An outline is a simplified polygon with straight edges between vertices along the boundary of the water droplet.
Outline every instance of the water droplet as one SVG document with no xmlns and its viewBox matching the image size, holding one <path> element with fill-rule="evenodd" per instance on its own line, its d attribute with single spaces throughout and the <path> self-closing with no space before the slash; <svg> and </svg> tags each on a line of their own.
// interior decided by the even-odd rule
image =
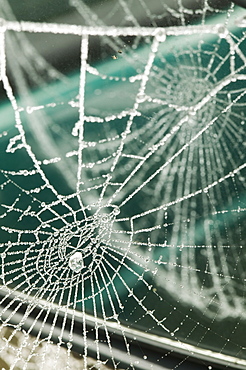
<svg viewBox="0 0 246 370">
<path fill-rule="evenodd" d="M 145 94 L 141 93 L 143 94 L 138 94 L 137 98 L 137 102 L 139 103 L 143 103 L 144 102 L 146 97 Z"/>
<path fill-rule="evenodd" d="M 157 40 L 160 42 L 164 42 L 166 39 L 166 33 L 164 31 L 160 30 L 160 32 L 159 30 L 156 36 Z"/>
<path fill-rule="evenodd" d="M 104 214 L 101 216 L 101 220 L 103 223 L 107 223 L 109 220 L 109 215 L 105 214 Z"/>
<path fill-rule="evenodd" d="M 119 207 L 115 206 L 114 210 L 113 208 L 113 213 L 114 215 L 118 215 L 120 212 L 120 211 Z"/>
<path fill-rule="evenodd" d="M 226 37 L 228 34 L 228 30 L 222 25 L 220 25 L 217 30 L 218 33 L 221 38 L 226 38 Z"/>
<path fill-rule="evenodd" d="M 69 267 L 75 272 L 79 272 L 84 266 L 82 253 L 80 252 L 76 252 L 70 257 L 69 262 Z"/>
<path fill-rule="evenodd" d="M 28 106 L 26 109 L 26 112 L 29 114 L 33 113 L 33 108 Z"/>
</svg>

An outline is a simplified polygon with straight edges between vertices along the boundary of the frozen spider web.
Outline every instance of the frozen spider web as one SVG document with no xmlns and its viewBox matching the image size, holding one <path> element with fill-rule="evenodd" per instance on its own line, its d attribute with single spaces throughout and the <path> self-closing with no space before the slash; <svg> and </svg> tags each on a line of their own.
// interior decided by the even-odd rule
<svg viewBox="0 0 246 370">
<path fill-rule="evenodd" d="M 125 368 L 134 369 L 144 368 L 132 354 L 131 347 L 142 332 L 146 338 L 165 338 L 170 350 L 159 356 L 163 365 L 175 346 L 194 356 L 195 347 L 206 349 L 216 337 L 213 350 L 229 363 L 229 357 L 237 358 L 239 366 L 245 366 L 245 349 L 240 339 L 245 323 L 245 167 L 245 88 L 246 44 L 241 11 L 233 7 L 214 6 L 207 0 L 199 2 L 195 9 L 189 1 L 165 2 L 156 0 L 156 10 L 142 0 L 138 2 L 138 14 L 144 14 L 147 25 L 133 13 L 137 2 L 121 0 L 102 18 L 84 2 L 72 0 L 70 5 L 81 17 L 81 25 L 17 22 L 6 2 L 2 6 L 3 19 L 0 26 L 0 74 L 5 99 L 1 109 L 0 215 L 1 279 L 1 307 L 2 353 L 14 352 L 9 368 L 14 369 L 44 368 L 50 363 L 49 343 L 56 342 L 51 366 L 55 368 L 76 368 L 71 351 L 79 338 L 83 351 L 83 369 Z M 69 36 L 80 40 L 79 71 L 65 76 L 36 51 L 27 37 L 38 34 L 41 40 L 52 34 L 55 41 Z M 125 359 L 121 364 L 114 344 L 114 333 L 123 337 Z M 102 60 L 99 64 L 92 56 L 96 39 Z M 21 331 L 25 337 L 15 347 L 14 338 Z M 95 361 L 92 365 L 89 356 L 93 347 Z M 173 368 L 181 368 L 184 360 L 178 360 Z M 112 23 L 119 12 L 121 21 L 117 24 Z M 14 56 L 17 49 L 21 54 L 17 61 Z M 8 326 L 12 331 L 7 335 L 3 334 Z M 62 349 L 65 345 L 67 350 L 64 360 Z M 143 352 L 147 368 L 151 368 Z M 229 332 L 223 330 L 226 322 Z M 152 369 L 160 369 L 156 363 Z"/>
</svg>

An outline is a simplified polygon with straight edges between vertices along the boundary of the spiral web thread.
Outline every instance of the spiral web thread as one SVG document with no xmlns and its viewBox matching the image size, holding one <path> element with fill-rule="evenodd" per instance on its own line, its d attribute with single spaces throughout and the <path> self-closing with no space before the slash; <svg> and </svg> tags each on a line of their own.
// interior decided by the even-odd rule
<svg viewBox="0 0 246 370">
<path fill-rule="evenodd" d="M 163 5 L 163 9 L 181 22 L 179 26 L 160 28 L 152 15 L 153 27 L 142 27 L 133 16 L 130 2 L 121 0 L 112 11 L 113 16 L 121 6 L 132 24 L 120 27 L 106 26 L 93 15 L 98 27 L 40 23 L 17 22 L 10 20 L 1 22 L 0 51 L 0 68 L 2 85 L 14 115 L 15 125 L 1 132 L 1 150 L 4 156 L 1 165 L 1 215 L 2 299 L 1 328 L 3 335 L 7 325 L 12 325 L 12 333 L 2 342 L 2 354 L 8 349 L 16 354 L 9 367 L 26 369 L 36 360 L 40 369 L 47 367 L 50 360 L 48 345 L 54 339 L 59 313 L 64 312 L 51 367 L 58 368 L 63 344 L 68 346 L 64 368 L 75 368 L 71 354 L 74 338 L 74 325 L 80 333 L 84 348 L 83 368 L 104 368 L 100 350 L 100 329 L 104 331 L 112 367 L 120 368 L 115 358 L 109 327 L 113 325 L 123 335 L 129 369 L 138 368 L 135 359 L 131 357 L 131 347 L 124 328 L 145 327 L 146 333 L 156 333 L 174 340 L 188 342 L 196 328 L 203 330 L 196 342 L 200 347 L 209 331 L 220 340 L 220 353 L 226 352 L 228 341 L 232 343 L 235 357 L 244 358 L 243 346 L 215 330 L 214 323 L 229 318 L 234 320 L 234 333 L 245 316 L 244 226 L 245 222 L 245 64 L 245 33 L 232 34 L 226 24 L 233 14 L 233 6 L 225 15 L 222 24 L 208 24 L 205 15 L 213 10 L 207 1 L 194 13 L 201 16 L 201 22 L 193 26 L 186 26 L 186 16 L 192 11 L 179 0 L 177 9 Z M 32 50 L 26 39 L 25 33 L 74 35 L 81 38 L 80 68 L 78 87 L 72 98 L 60 97 L 58 89 L 69 81 Z M 97 37 L 107 46 L 112 59 L 109 65 L 90 65 L 90 41 Z M 12 81 L 8 76 L 11 50 L 18 42 L 28 46 L 18 68 Z M 22 329 L 36 307 L 41 307 L 42 324 L 34 342 L 28 337 L 39 320 L 38 316 L 29 329 Z M 30 95 L 28 78 L 44 86 L 47 101 L 40 104 L 38 94 Z M 94 78 L 101 87 L 95 90 L 93 98 L 87 99 L 89 82 Z M 72 1 L 79 14 L 90 14 L 90 9 L 82 2 Z M 190 313 L 181 318 L 175 318 L 180 302 L 188 307 Z M 52 309 L 55 313 L 48 337 L 42 335 Z M 28 306 L 20 322 L 13 324 L 13 319 L 24 303 Z M 87 355 L 91 345 L 96 347 L 96 364 L 91 365 Z M 94 341 L 88 338 L 88 318 L 94 319 Z M 22 331 L 25 337 L 17 348 L 13 345 L 14 335 Z M 62 123 L 63 119 L 59 113 L 65 107 L 70 113 L 70 122 Z M 208 326 L 192 317 L 197 310 Z M 78 325 L 75 321 L 76 311 L 83 318 Z M 64 339 L 65 328 L 69 324 L 69 337 Z M 172 296 L 172 304 L 167 302 L 166 295 Z M 18 99 L 11 81 L 17 85 Z M 30 55 L 36 65 L 27 62 Z M 147 13 L 146 3 L 139 1 Z M 41 147 L 36 150 L 35 139 Z M 68 322 L 68 316 L 72 311 L 72 319 Z M 126 66 L 122 72 L 122 59 Z M 62 189 L 59 181 L 67 185 Z M 175 366 L 181 367 L 182 361 Z"/>
</svg>

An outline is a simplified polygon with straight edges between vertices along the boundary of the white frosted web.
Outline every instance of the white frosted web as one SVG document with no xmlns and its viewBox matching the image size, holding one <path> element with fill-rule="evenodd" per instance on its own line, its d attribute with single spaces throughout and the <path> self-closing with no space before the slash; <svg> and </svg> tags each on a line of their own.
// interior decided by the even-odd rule
<svg viewBox="0 0 246 370">
<path fill-rule="evenodd" d="M 146 0 L 120 0 L 116 2 L 106 4 L 104 9 L 100 9 L 100 7 L 94 7 L 87 2 L 82 2 L 78 0 L 70 0 L 69 3 L 80 15 L 83 23 L 92 26 L 97 25 L 118 26 L 133 26 L 137 27 L 150 25 L 154 27 L 158 27 L 164 23 L 169 26 L 175 25 L 182 26 L 189 24 L 190 20 L 198 22 L 203 24 L 207 22 L 210 17 L 222 14 L 226 15 L 231 5 L 230 1 L 197 0 L 196 2 L 189 0 L 169 0 L 165 1 L 161 0 L 157 0 L 151 3 Z"/>
<path fill-rule="evenodd" d="M 50 360 L 49 349 L 43 343 L 57 342 L 52 367 L 74 368 L 71 350 L 79 333 L 83 349 L 83 368 L 103 368 L 103 361 L 115 369 L 125 367 L 119 364 L 111 333 L 120 333 L 124 343 L 127 368 L 138 369 L 138 363 L 131 351 L 135 328 L 148 335 L 156 334 L 185 349 L 188 355 L 194 353 L 194 347 L 209 348 L 212 340 L 214 352 L 240 359 L 239 366 L 245 366 L 245 351 L 242 340 L 245 323 L 245 133 L 245 35 L 239 28 L 233 33 L 227 25 L 234 8 L 217 24 L 206 22 L 206 14 L 215 10 L 206 0 L 194 14 L 202 15 L 200 25 L 186 27 L 186 17 L 192 11 L 180 1 L 178 10 L 168 6 L 163 8 L 181 21 L 179 26 L 164 28 L 144 27 L 134 18 L 131 8 L 133 2 L 119 1 L 112 15 L 122 6 L 133 18 L 122 17 L 131 25 L 114 28 L 98 22 L 98 27 L 7 21 L 1 23 L 0 66 L 2 86 L 8 102 L 2 105 L 1 158 L 1 230 L 2 334 L 8 325 L 12 326 L 12 334 L 3 341 L 2 354 L 9 348 L 16 353 L 10 368 L 27 368 L 38 357 L 39 368 L 45 368 Z M 39 33 L 41 38 L 48 34 L 58 38 L 71 35 L 81 39 L 80 68 L 78 73 L 64 77 L 28 46 L 26 55 L 23 49 L 19 64 L 11 56 L 20 43 L 27 46 L 26 33 Z M 100 64 L 91 61 L 91 45 L 96 36 L 110 58 Z M 17 348 L 13 348 L 12 339 L 25 328 L 25 339 Z M 68 350 L 63 365 L 58 365 L 64 343 Z M 93 346 L 97 365 L 90 365 L 88 355 Z M 28 319 L 38 307 L 40 312 L 28 328 Z M 90 9 L 82 3 L 72 1 L 78 11 Z M 22 320 L 14 323 L 14 319 L 25 305 Z M 103 342 L 108 346 L 107 357 L 101 351 Z M 29 334 L 36 332 L 36 340 L 29 343 Z M 172 350 L 159 357 L 163 362 Z M 147 11 L 145 1 L 140 1 L 141 6 Z M 36 352 L 41 343 L 44 351 Z M 174 367 L 182 367 L 181 359 Z M 44 328 L 50 324 L 48 335 Z M 43 323 L 39 328 L 39 316 Z M 224 363 L 230 359 L 224 356 Z"/>
</svg>

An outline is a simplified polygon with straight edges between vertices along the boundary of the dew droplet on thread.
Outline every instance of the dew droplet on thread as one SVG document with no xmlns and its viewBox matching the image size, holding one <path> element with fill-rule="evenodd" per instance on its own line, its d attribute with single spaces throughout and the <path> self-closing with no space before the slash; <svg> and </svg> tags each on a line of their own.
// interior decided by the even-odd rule
<svg viewBox="0 0 246 370">
<path fill-rule="evenodd" d="M 84 266 L 82 253 L 80 252 L 76 252 L 70 257 L 69 262 L 69 266 L 73 272 L 79 272 Z"/>
</svg>

